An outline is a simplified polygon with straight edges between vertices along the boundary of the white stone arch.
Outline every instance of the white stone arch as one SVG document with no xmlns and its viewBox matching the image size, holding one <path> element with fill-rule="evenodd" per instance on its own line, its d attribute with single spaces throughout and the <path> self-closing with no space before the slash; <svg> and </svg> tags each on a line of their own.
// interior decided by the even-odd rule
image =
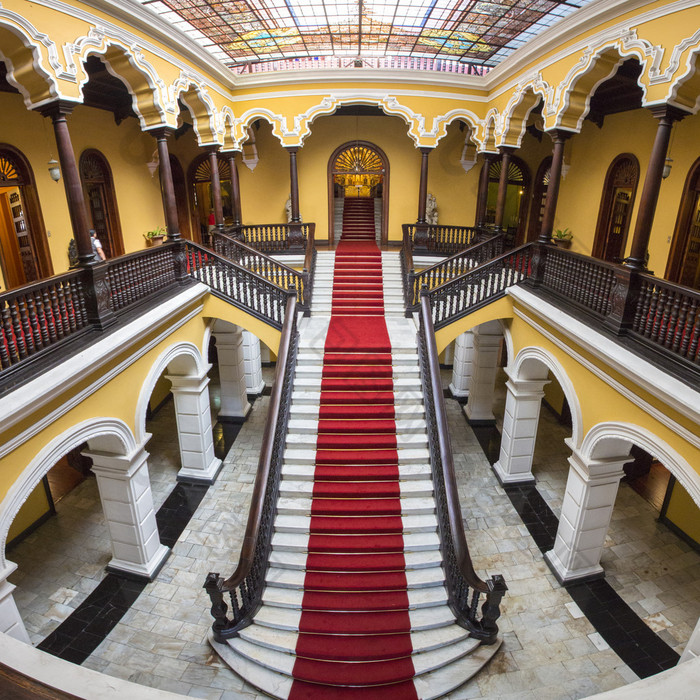
<svg viewBox="0 0 700 700">
<path fill-rule="evenodd" d="M 294 136 L 294 133 L 287 128 L 287 122 L 285 117 L 266 108 L 256 107 L 245 111 L 240 117 L 234 119 L 232 130 L 233 150 L 242 150 L 244 144 L 249 138 L 249 129 L 256 120 L 261 119 L 269 123 L 272 127 L 272 133 L 280 142 L 282 146 L 287 145 L 284 138 L 290 135 Z"/>
<path fill-rule="evenodd" d="M 208 371 L 209 366 L 205 359 L 208 340 L 211 330 L 208 336 L 206 332 L 203 341 L 202 350 L 192 343 L 186 342 L 177 343 L 165 349 L 152 365 L 144 381 L 137 400 L 134 425 L 137 441 L 144 441 L 149 437 L 146 431 L 146 418 L 150 397 L 160 376 L 166 369 L 175 374 L 180 374 L 186 376 L 201 376 Z"/>
<path fill-rule="evenodd" d="M 183 72 L 169 89 L 170 99 L 176 104 L 179 98 L 189 111 L 193 119 L 193 126 L 200 146 L 215 145 L 222 145 L 224 133 L 223 121 L 218 117 L 218 112 L 214 103 L 206 88 L 202 87 L 196 76 Z"/>
<path fill-rule="evenodd" d="M 521 349 L 511 364 L 507 366 L 506 370 L 510 376 L 519 379 L 546 379 L 547 373 L 540 377 L 537 376 L 537 365 L 532 365 L 535 361 L 552 373 L 561 387 L 567 401 L 571 413 L 572 429 L 571 441 L 574 446 L 579 446 L 583 436 L 583 418 L 580 403 L 573 383 L 555 355 L 538 346 L 530 346 Z"/>
<path fill-rule="evenodd" d="M 585 460 L 603 459 L 610 456 L 611 450 L 629 449 L 633 444 L 640 447 L 663 464 L 686 490 L 696 504 L 700 508 L 700 475 L 679 452 L 646 428 L 630 423 L 612 421 L 597 424 L 590 429 L 582 441 L 580 451 Z"/>
<path fill-rule="evenodd" d="M 0 505 L 0 572 L 6 567 L 5 548 L 10 527 L 21 507 L 40 481 L 59 460 L 70 451 L 87 442 L 91 450 L 107 453 L 124 457 L 133 453 L 141 443 L 137 441 L 129 427 L 120 419 L 105 417 L 87 419 L 66 430 L 43 447 L 13 484 Z"/>
<path fill-rule="evenodd" d="M 498 153 L 496 142 L 500 135 L 500 131 L 499 127 L 500 117 L 498 110 L 492 107 L 487 113 L 484 119 L 480 124 L 481 135 L 477 137 L 480 152 L 487 152 Z"/>
<path fill-rule="evenodd" d="M 497 146 L 508 146 L 520 148 L 529 116 L 533 109 L 541 103 L 545 104 L 552 91 L 540 74 L 527 81 L 518 85 L 515 92 L 508 102 L 502 114 L 502 130 Z"/>
<path fill-rule="evenodd" d="M 665 101 L 682 109 L 689 110 L 696 114 L 700 106 L 700 60 L 700 29 L 683 41 L 674 48 L 665 75 L 670 73 L 669 79 L 671 84 Z M 683 55 L 686 56 L 683 69 L 679 71 L 680 66 Z M 678 72 L 675 78 L 671 77 Z"/>
<path fill-rule="evenodd" d="M 222 150 L 225 151 L 241 150 L 235 146 L 237 145 L 234 136 L 235 116 L 230 106 L 225 105 L 219 114 L 219 123 L 218 130 L 223 136 L 223 143 Z"/>
<path fill-rule="evenodd" d="M 45 68 L 42 50 L 46 52 L 49 63 L 54 72 L 64 78 L 68 77 L 59 60 L 56 44 L 45 34 L 40 32 L 28 21 L 20 15 L 4 8 L 0 7 L 0 60 L 6 64 L 8 82 L 19 91 L 28 109 L 34 109 L 42 104 L 61 97 L 55 76 L 49 69 Z"/>
</svg>

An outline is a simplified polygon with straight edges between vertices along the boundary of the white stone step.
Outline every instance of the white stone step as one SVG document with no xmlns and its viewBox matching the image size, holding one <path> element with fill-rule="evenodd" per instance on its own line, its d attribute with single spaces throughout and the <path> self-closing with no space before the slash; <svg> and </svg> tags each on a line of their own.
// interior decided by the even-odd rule
<svg viewBox="0 0 700 700">
<path fill-rule="evenodd" d="M 321 390 L 321 376 L 314 377 L 302 376 L 296 374 L 294 382 L 294 390 L 297 391 Z M 416 386 L 416 379 L 408 377 L 398 377 L 393 379 L 393 387 L 394 393 L 402 391 L 409 391 Z M 363 389 L 367 391 L 372 389 Z"/>
<path fill-rule="evenodd" d="M 289 421 L 288 426 L 289 433 L 304 433 L 316 435 L 318 431 L 318 420 L 296 418 L 292 417 Z M 421 433 L 425 433 L 426 429 L 426 422 L 422 419 L 395 419 L 396 431 L 398 434 Z M 338 419 L 339 422 L 348 423 L 348 419 Z M 366 433 L 360 427 L 357 432 Z M 365 420 L 360 417 L 359 420 Z"/>
<path fill-rule="evenodd" d="M 281 588 L 300 589 L 304 589 L 304 584 L 306 575 L 305 571 L 286 568 L 279 568 L 271 566 L 268 570 L 266 576 L 266 582 L 268 586 L 273 586 Z M 406 572 L 406 585 L 408 589 L 421 588 L 444 585 L 444 572 L 441 566 L 421 569 Z"/>
<path fill-rule="evenodd" d="M 395 420 L 416 420 L 421 418 L 426 414 L 422 405 L 409 405 L 406 404 L 394 406 L 394 410 Z M 291 419 L 297 419 L 318 420 L 320 408 L 318 405 L 304 404 L 292 404 L 290 415 Z"/>
<path fill-rule="evenodd" d="M 283 455 L 284 462 L 291 464 L 305 464 L 310 463 L 315 464 L 316 458 L 316 449 L 307 449 L 296 445 L 291 448 L 287 446 Z M 422 448 L 400 447 L 397 451 L 399 464 L 420 463 L 429 462 L 429 453 L 427 449 Z M 352 464 L 350 456 L 347 463 Z M 288 435 L 288 439 L 296 436 Z"/>
<path fill-rule="evenodd" d="M 308 464 L 291 464 L 283 463 L 281 474 L 283 479 L 292 480 L 314 481 L 315 465 L 310 463 Z M 425 463 L 417 463 L 415 464 L 409 464 L 399 465 L 399 476 L 400 482 L 404 480 L 425 480 L 431 478 L 431 468 L 429 464 Z"/>
<path fill-rule="evenodd" d="M 289 551 L 307 552 L 309 540 L 308 536 L 297 533 L 286 533 L 274 532 L 272 539 L 272 545 L 273 549 Z M 404 551 L 426 551 L 439 549 L 440 543 L 437 533 L 412 533 L 404 536 Z"/>
<path fill-rule="evenodd" d="M 408 479 L 399 481 L 399 485 L 401 498 L 432 498 L 433 494 L 433 486 L 432 481 L 425 479 Z M 283 473 L 279 488 L 280 498 L 285 498 L 310 497 L 313 491 L 314 486 L 314 482 L 310 480 L 306 480 L 286 479 Z"/>
<path fill-rule="evenodd" d="M 428 551 L 410 551 L 404 553 L 404 558 L 406 571 L 410 571 L 437 566 L 441 566 L 442 558 L 439 550 L 430 550 Z M 272 550 L 269 561 L 271 566 L 275 566 L 279 568 L 284 568 L 306 570 L 307 558 L 307 552 L 302 552 L 279 550 Z"/>
<path fill-rule="evenodd" d="M 278 514 L 275 519 L 274 528 L 275 532 L 280 532 L 310 534 L 312 518 L 308 515 L 291 514 Z M 414 533 L 429 533 L 437 531 L 437 522 L 435 516 L 431 515 L 401 515 L 403 536 Z M 384 516 L 356 516 L 366 525 L 371 518 Z M 337 532 L 338 535 L 355 535 L 356 533 Z M 332 537 L 332 533 L 323 533 Z"/>
<path fill-rule="evenodd" d="M 297 358 L 297 368 L 307 365 L 316 365 L 323 362 L 325 353 L 322 349 L 316 352 L 310 351 L 303 351 L 298 353 Z M 393 366 L 414 365 L 418 366 L 418 357 L 416 352 L 412 353 L 405 351 L 393 353 L 391 357 Z M 356 353 L 360 360 L 365 353 Z"/>
<path fill-rule="evenodd" d="M 277 508 L 278 515 L 300 515 L 307 516 L 311 515 L 312 499 L 310 496 L 300 495 L 296 497 L 285 496 L 278 499 Z M 401 499 L 401 514 L 405 516 L 412 515 L 425 515 L 434 514 L 435 510 L 435 500 L 431 497 L 405 497 Z M 324 499 L 316 499 L 317 502 Z"/>
<path fill-rule="evenodd" d="M 290 432 L 286 436 L 286 445 L 287 449 L 315 449 L 317 441 L 317 434 L 308 432 Z M 421 447 L 427 445 L 427 433 L 404 433 L 396 434 L 396 449 L 400 452 L 406 449 Z M 347 452 L 351 452 L 350 447 Z"/>
<path fill-rule="evenodd" d="M 408 364 L 392 365 L 392 377 L 395 383 L 397 379 L 402 379 L 411 378 L 414 382 L 420 375 L 419 368 L 417 364 Z M 321 378 L 324 369 L 322 365 L 306 363 L 307 364 L 298 364 L 295 371 L 295 386 L 297 383 L 297 379 L 314 378 Z M 354 367 L 358 365 L 332 365 L 335 367 L 349 366 Z"/>
</svg>

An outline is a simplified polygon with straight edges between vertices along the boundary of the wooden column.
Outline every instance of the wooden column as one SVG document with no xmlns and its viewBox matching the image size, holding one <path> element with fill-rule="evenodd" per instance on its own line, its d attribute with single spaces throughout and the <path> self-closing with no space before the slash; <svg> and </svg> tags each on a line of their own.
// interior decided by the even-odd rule
<svg viewBox="0 0 700 700">
<path fill-rule="evenodd" d="M 79 261 L 82 266 L 94 262 L 94 252 L 92 248 L 89 223 L 84 195 L 66 118 L 70 115 L 75 105 L 66 101 L 59 100 L 41 108 L 41 114 L 51 118 L 54 129 L 62 176 L 67 198 L 71 225 L 77 248 Z"/>
<path fill-rule="evenodd" d="M 667 153 L 670 136 L 673 123 L 685 117 L 688 113 L 675 107 L 665 104 L 656 106 L 650 108 L 651 112 L 659 121 L 655 138 L 647 170 L 636 222 L 630 254 L 628 258 L 624 261 L 624 265 L 635 271 L 646 271 L 646 256 L 656 207 L 662 179 L 663 170 Z"/>
<path fill-rule="evenodd" d="M 298 184 L 297 161 L 297 147 L 287 147 L 286 150 L 288 151 L 290 158 L 290 188 L 291 210 L 291 223 L 300 223 L 301 221 L 299 207 L 299 193 Z"/>
<path fill-rule="evenodd" d="M 108 274 L 108 262 L 96 261 L 91 241 L 88 215 L 81 182 L 66 118 L 72 111 L 75 104 L 61 100 L 45 105 L 39 110 L 41 114 L 52 119 L 56 138 L 57 148 L 68 204 L 70 219 L 78 253 L 79 265 L 85 269 L 84 286 L 84 297 L 88 322 L 97 328 L 104 329 L 116 322 L 116 317 L 111 307 L 111 292 Z"/>
<path fill-rule="evenodd" d="M 224 223 L 219 170 L 217 153 L 220 146 L 209 146 L 209 155 L 211 175 L 211 184 L 213 205 L 216 227 L 220 232 Z"/>
<path fill-rule="evenodd" d="M 501 153 L 501 168 L 495 217 L 495 225 L 500 228 L 502 227 L 506 200 L 508 177 L 508 173 L 511 155 L 515 149 L 511 147 L 504 146 L 499 149 Z"/>
<path fill-rule="evenodd" d="M 430 148 L 421 148 L 421 164 L 420 175 L 419 192 L 418 211 L 417 224 L 426 224 L 426 208 L 427 190 L 428 168 L 428 157 L 432 149 Z"/>
<path fill-rule="evenodd" d="M 541 243 L 549 243 L 551 238 L 558 197 L 563 161 L 565 142 L 573 133 L 557 129 L 551 133 L 553 141 L 553 150 L 552 163 L 550 167 L 550 176 L 546 194 L 545 209 L 543 214 L 542 225 L 538 240 Z"/>
<path fill-rule="evenodd" d="M 240 227 L 242 220 L 240 193 L 240 187 L 236 161 L 235 162 L 236 151 L 228 151 L 227 154 L 229 160 L 231 184 L 232 207 L 233 225 L 236 227 Z"/>
<path fill-rule="evenodd" d="M 163 203 L 167 232 L 167 238 L 172 241 L 180 239 L 180 235 L 176 201 L 172 176 L 169 152 L 167 141 L 173 130 L 168 128 L 160 128 L 153 131 L 152 133 L 157 142 L 157 146 L 159 159 L 159 169 L 162 199 Z"/>
<path fill-rule="evenodd" d="M 497 155 L 491 153 L 484 153 L 484 163 L 480 174 L 475 221 L 475 226 L 484 226 L 485 224 L 488 196 L 489 174 L 490 167 Z"/>
</svg>

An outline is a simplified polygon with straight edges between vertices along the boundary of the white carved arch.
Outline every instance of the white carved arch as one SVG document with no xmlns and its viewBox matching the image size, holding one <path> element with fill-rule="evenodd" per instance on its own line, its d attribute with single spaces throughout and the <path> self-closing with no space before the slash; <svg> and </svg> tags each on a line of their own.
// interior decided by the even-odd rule
<svg viewBox="0 0 700 700">
<path fill-rule="evenodd" d="M 133 452 L 140 443 L 136 441 L 129 427 L 122 421 L 115 418 L 101 417 L 88 419 L 66 430 L 43 447 L 15 481 L 0 505 L 0 571 L 6 567 L 5 548 L 10 527 L 21 507 L 48 471 L 65 455 L 87 441 L 91 450 L 125 456 Z"/>
<path fill-rule="evenodd" d="M 574 446 L 578 446 L 582 438 L 583 430 L 583 418 L 579 400 L 573 383 L 556 356 L 540 347 L 530 346 L 520 350 L 517 356 L 506 368 L 507 373 L 513 378 L 526 380 L 534 377 L 529 376 L 532 372 L 532 361 L 542 364 L 555 377 L 562 389 L 570 409 L 572 425 L 572 435 L 571 440 Z M 541 379 L 547 377 L 535 377 Z"/>
<path fill-rule="evenodd" d="M 209 367 L 204 358 L 204 353 L 194 344 L 187 342 L 179 342 L 165 349 L 151 367 L 144 381 L 137 401 L 135 415 L 135 428 L 136 438 L 140 443 L 147 439 L 146 426 L 146 418 L 150 397 L 161 374 L 167 369 L 174 374 L 180 374 L 184 376 L 194 375 L 201 376 L 207 372 Z"/>
<path fill-rule="evenodd" d="M 620 442 L 625 443 L 628 450 L 631 445 L 638 446 L 654 457 L 667 468 L 686 490 L 696 504 L 700 508 L 700 475 L 679 452 L 646 428 L 633 424 L 613 421 L 597 424 L 590 429 L 583 440 L 579 450 L 586 461 L 612 455 L 606 454 L 609 450 L 605 443 L 613 440 L 614 449 L 619 449 Z"/>
<path fill-rule="evenodd" d="M 543 79 L 540 73 L 525 80 L 518 84 L 514 93 L 509 100 L 505 107 L 501 118 L 502 124 L 500 139 L 497 145 L 506 145 L 520 147 L 525 132 L 527 121 L 532 110 L 539 104 L 541 99 L 545 106 L 550 99 L 554 91 Z M 525 109 L 519 109 L 526 101 L 530 95 L 533 99 L 529 106 L 525 105 Z M 510 135 L 511 129 L 515 132 L 515 137 Z"/>
<path fill-rule="evenodd" d="M 666 102 L 682 108 L 692 107 L 694 114 L 700 107 L 700 90 L 697 86 L 700 82 L 699 74 L 700 62 L 700 28 L 692 35 L 677 45 L 674 49 L 668 66 L 662 75 L 668 80 L 672 82 L 667 95 Z M 688 100 L 683 101 L 679 99 L 681 91 L 690 85 L 692 92 L 697 90 L 697 94 L 689 96 L 695 98 L 693 105 L 685 104 Z M 680 74 L 673 78 L 680 66 L 682 55 L 686 53 L 685 68 Z"/>
<path fill-rule="evenodd" d="M 179 99 L 183 102 L 192 116 L 194 129 L 200 146 L 213 145 L 221 145 L 223 141 L 224 127 L 213 100 L 197 76 L 182 71 L 179 77 L 170 87 L 168 92 L 171 101 L 176 104 Z"/>
</svg>

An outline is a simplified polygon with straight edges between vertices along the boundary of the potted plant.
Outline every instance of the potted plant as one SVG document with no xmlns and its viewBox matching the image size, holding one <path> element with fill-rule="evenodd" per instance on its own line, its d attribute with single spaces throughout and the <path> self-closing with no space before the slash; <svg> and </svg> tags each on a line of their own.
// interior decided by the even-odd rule
<svg viewBox="0 0 700 700">
<path fill-rule="evenodd" d="M 554 244 L 567 249 L 571 246 L 571 242 L 573 238 L 573 234 L 571 232 L 567 227 L 563 229 L 555 229 L 552 235 L 552 240 Z"/>
<path fill-rule="evenodd" d="M 158 226 L 154 229 L 146 232 L 144 236 L 149 247 L 154 246 L 161 245 L 164 241 L 166 237 L 167 233 L 166 228 Z"/>
</svg>

